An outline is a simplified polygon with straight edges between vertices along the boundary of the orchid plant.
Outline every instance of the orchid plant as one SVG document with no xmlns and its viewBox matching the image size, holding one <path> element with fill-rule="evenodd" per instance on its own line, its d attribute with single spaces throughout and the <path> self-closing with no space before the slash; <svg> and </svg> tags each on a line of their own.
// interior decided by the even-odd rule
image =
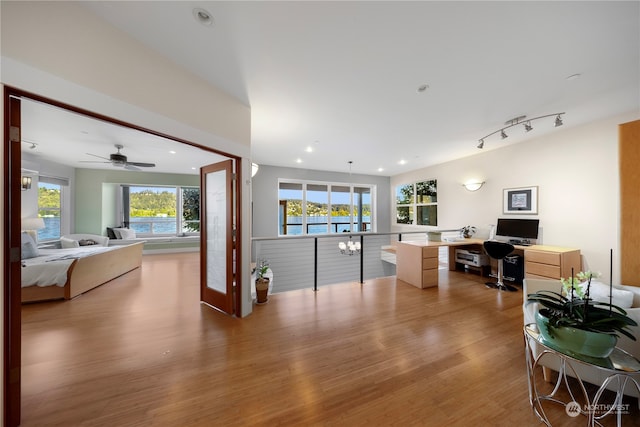
<svg viewBox="0 0 640 427">
<path fill-rule="evenodd" d="M 543 290 L 527 295 L 527 304 L 538 303 L 543 307 L 538 311 L 541 315 L 549 319 L 549 334 L 553 335 L 552 328 L 563 327 L 570 327 L 578 329 L 609 334 L 619 337 L 618 333 L 626 336 L 632 340 L 636 340 L 628 326 L 638 326 L 637 322 L 626 315 L 626 311 L 610 302 L 595 301 L 590 298 L 589 294 L 593 272 L 582 272 L 568 279 L 560 279 L 563 286 L 563 293 Z M 576 285 L 580 285 L 580 291 L 577 290 Z M 586 277 L 586 287 L 583 281 Z"/>
</svg>

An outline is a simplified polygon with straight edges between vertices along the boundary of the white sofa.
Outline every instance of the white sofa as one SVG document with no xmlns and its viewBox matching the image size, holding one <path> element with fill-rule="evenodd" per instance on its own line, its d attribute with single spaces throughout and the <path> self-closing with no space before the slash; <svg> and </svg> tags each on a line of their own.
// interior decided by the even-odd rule
<svg viewBox="0 0 640 427">
<path fill-rule="evenodd" d="M 559 281 L 555 280 L 533 279 L 528 278 L 523 280 L 523 302 L 524 324 L 535 323 L 535 314 L 539 308 L 539 304 L 527 304 L 527 295 L 542 290 L 547 290 L 561 292 L 561 285 Z M 617 285 L 614 289 L 629 291 L 633 293 L 633 299 L 628 295 L 631 302 L 631 307 L 627 308 L 623 307 L 629 317 L 633 319 L 640 325 L 640 287 Z M 603 383 L 607 376 L 606 372 L 581 364 L 576 363 L 577 371 L 582 380 L 599 386 Z M 622 335 L 618 340 L 617 346 L 640 359 L 640 327 L 636 326 L 631 328 L 633 336 L 638 340 L 634 341 Z M 541 360 L 541 364 L 557 371 L 558 367 L 557 360 L 548 357 Z M 629 384 L 625 390 L 625 394 L 637 397 L 640 397 L 637 389 Z"/>
</svg>

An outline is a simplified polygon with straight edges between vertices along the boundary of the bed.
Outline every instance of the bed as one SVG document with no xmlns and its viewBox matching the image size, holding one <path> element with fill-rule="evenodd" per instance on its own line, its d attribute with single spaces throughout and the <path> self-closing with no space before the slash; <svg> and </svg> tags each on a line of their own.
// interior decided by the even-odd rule
<svg viewBox="0 0 640 427">
<path fill-rule="evenodd" d="M 22 267 L 22 302 L 35 302 L 59 299 L 71 299 L 141 266 L 144 241 L 128 245 L 118 246 L 108 246 L 96 245 L 57 249 L 39 249 L 37 256 L 27 258 L 23 256 Z"/>
</svg>

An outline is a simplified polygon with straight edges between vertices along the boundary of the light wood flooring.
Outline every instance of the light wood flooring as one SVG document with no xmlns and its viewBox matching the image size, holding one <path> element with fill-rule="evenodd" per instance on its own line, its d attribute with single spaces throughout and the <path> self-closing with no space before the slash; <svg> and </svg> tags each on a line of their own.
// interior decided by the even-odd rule
<svg viewBox="0 0 640 427">
<path fill-rule="evenodd" d="M 232 318 L 199 303 L 198 254 L 144 255 L 143 267 L 70 301 L 23 305 L 22 426 L 257 426 L 388 426 L 541 426 L 529 406 L 522 331 L 522 292 L 506 293 L 484 287 L 484 279 L 476 275 L 440 270 L 440 287 L 421 290 L 388 278 L 322 287 L 317 293 L 309 289 L 271 295 L 268 304 L 254 307 L 254 313 L 245 319 Z M 561 406 L 549 405 L 555 425 L 586 425 L 585 418 L 569 418 Z M 639 415 L 635 407 L 622 425 L 638 425 Z"/>
</svg>

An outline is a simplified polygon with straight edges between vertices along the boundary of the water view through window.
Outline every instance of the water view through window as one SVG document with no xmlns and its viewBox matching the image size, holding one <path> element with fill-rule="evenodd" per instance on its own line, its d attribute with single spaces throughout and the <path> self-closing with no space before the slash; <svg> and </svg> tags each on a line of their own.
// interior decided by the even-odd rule
<svg viewBox="0 0 640 427">
<path fill-rule="evenodd" d="M 340 184 L 330 184 L 295 182 L 279 182 L 279 189 L 279 231 L 279 235 L 293 235 L 339 233 L 369 231 L 373 230 L 371 211 L 372 211 L 372 186 L 357 186 Z"/>
</svg>

